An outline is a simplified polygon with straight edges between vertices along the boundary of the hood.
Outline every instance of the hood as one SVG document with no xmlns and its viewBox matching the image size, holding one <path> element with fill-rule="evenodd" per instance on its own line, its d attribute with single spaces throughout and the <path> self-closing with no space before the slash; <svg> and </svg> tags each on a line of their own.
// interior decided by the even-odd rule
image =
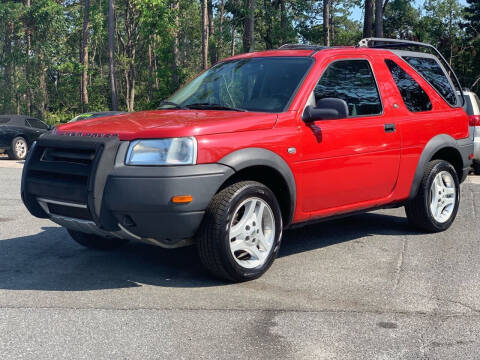
<svg viewBox="0 0 480 360">
<path fill-rule="evenodd" d="M 105 117 L 64 124 L 57 127 L 57 133 L 62 134 L 74 133 L 84 135 L 117 135 L 122 140 L 128 140 L 152 138 L 164 138 L 203 135 L 246 131 L 268 129 L 273 127 L 277 119 L 277 114 L 248 112 L 200 110 L 172 110 L 168 109 L 125 114 L 112 117 Z"/>
</svg>

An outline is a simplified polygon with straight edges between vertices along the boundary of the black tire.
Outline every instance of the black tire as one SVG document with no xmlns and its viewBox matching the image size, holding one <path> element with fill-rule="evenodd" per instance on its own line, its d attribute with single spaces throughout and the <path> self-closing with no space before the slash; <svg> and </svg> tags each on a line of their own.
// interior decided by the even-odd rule
<svg viewBox="0 0 480 360">
<path fill-rule="evenodd" d="M 474 174 L 476 175 L 480 175 L 480 163 L 476 161 L 474 161 L 473 166 Z"/>
<path fill-rule="evenodd" d="M 26 158 L 28 151 L 28 145 L 27 140 L 20 136 L 16 137 L 12 140 L 10 149 L 7 152 L 9 159 L 18 160 L 23 160 Z M 17 142 L 21 141 L 24 147 L 25 147 L 25 151 L 22 153 L 17 153 L 16 148 Z"/>
<path fill-rule="evenodd" d="M 109 250 L 113 250 L 118 248 L 122 246 L 128 242 L 128 240 L 121 239 L 117 238 L 107 238 L 68 229 L 67 230 L 72 239 L 81 245 L 88 248 L 105 251 Z"/>
<path fill-rule="evenodd" d="M 215 195 L 206 211 L 203 221 L 197 236 L 197 245 L 200 258 L 202 263 L 211 274 L 218 278 L 230 281 L 237 282 L 252 280 L 258 278 L 268 270 L 278 253 L 281 241 L 283 224 L 280 207 L 275 196 L 271 190 L 263 184 L 252 181 L 242 181 L 227 187 Z M 262 199 L 270 206 L 275 222 L 275 234 L 271 250 L 264 263 L 254 268 L 247 268 L 240 265 L 236 262 L 230 250 L 230 244 L 229 233 L 232 216 L 239 205 L 245 200 L 252 197 Z"/>
<path fill-rule="evenodd" d="M 460 187 L 457 172 L 451 164 L 443 160 L 433 160 L 428 163 L 424 171 L 424 174 L 416 197 L 411 200 L 406 204 L 405 209 L 409 223 L 421 230 L 434 233 L 443 231 L 449 228 L 455 219 L 458 209 L 460 201 Z M 455 201 L 453 211 L 449 219 L 445 222 L 440 222 L 436 221 L 432 214 L 430 207 L 431 196 L 430 191 L 432 183 L 436 175 L 442 171 L 446 171 L 450 173 L 453 178 L 456 192 L 455 195 Z"/>
</svg>

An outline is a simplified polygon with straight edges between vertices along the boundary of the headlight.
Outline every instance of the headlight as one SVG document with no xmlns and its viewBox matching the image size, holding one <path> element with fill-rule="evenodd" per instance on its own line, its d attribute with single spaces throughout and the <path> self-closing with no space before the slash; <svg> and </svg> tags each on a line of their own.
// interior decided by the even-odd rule
<svg viewBox="0 0 480 360">
<path fill-rule="evenodd" d="M 127 165 L 186 165 L 195 164 L 197 153 L 197 143 L 195 137 L 186 137 L 182 138 L 155 139 L 149 140 L 139 140 L 133 141 L 130 145 L 127 153 L 126 162 Z"/>
</svg>

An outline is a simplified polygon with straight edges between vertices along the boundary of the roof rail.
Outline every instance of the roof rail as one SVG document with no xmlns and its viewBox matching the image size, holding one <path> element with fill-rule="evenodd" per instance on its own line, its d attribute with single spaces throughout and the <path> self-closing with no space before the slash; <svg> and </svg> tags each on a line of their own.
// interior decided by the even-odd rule
<svg viewBox="0 0 480 360">
<path fill-rule="evenodd" d="M 458 89 L 463 89 L 455 73 L 447 60 L 443 56 L 437 48 L 430 44 L 426 43 L 419 42 L 407 40 L 370 37 L 372 38 L 364 38 L 358 42 L 357 47 L 376 48 L 381 48 L 386 49 L 390 48 L 413 47 L 423 47 L 432 50 L 441 60 L 444 64 L 448 70 L 453 76 L 457 85 Z M 465 100 L 462 96 L 462 106 L 465 105 Z"/>
<path fill-rule="evenodd" d="M 327 48 L 324 46 L 316 45 L 296 44 L 284 44 L 277 49 L 282 50 L 308 50 L 317 51 Z"/>
</svg>

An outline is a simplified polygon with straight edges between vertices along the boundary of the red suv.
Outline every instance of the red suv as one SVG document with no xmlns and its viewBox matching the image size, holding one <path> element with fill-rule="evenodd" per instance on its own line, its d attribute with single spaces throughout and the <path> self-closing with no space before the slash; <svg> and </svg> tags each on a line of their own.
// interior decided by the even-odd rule
<svg viewBox="0 0 480 360">
<path fill-rule="evenodd" d="M 48 218 L 66 228 L 74 240 L 85 246 L 98 249 L 112 249 L 131 239 L 172 248 L 196 242 L 202 263 L 214 275 L 234 282 L 257 278 L 269 268 L 278 253 L 283 229 L 330 217 L 379 208 L 405 206 L 408 219 L 414 226 L 429 232 L 443 231 L 453 223 L 459 206 L 461 182 L 466 178 L 473 151 L 463 99 L 455 93 L 461 88 L 453 72 L 438 52 L 436 56 L 412 48 L 437 50 L 425 44 L 382 39 L 365 39 L 356 47 L 328 48 L 298 45 L 285 46 L 277 50 L 239 55 L 220 62 L 200 75 L 161 104 L 160 109 L 61 125 L 52 133 L 39 138 L 26 160 L 22 182 L 22 198 L 29 211 L 37 217 Z"/>
</svg>

